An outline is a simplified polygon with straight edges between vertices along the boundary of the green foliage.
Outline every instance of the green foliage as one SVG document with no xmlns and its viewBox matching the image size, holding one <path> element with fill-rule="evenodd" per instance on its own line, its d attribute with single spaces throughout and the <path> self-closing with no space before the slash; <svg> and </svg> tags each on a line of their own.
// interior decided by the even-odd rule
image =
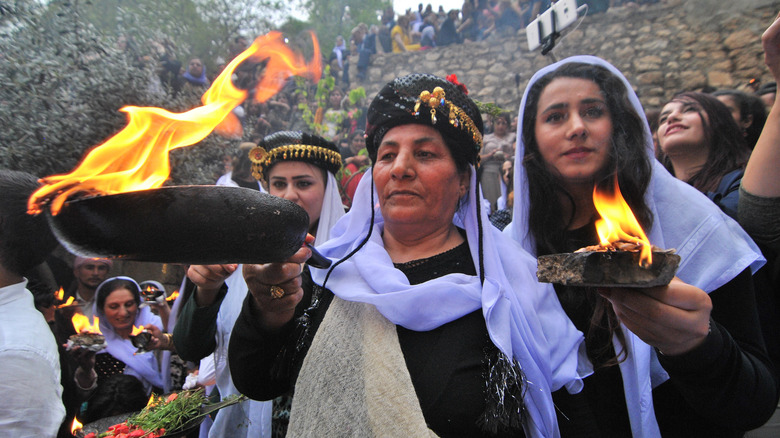
<svg viewBox="0 0 780 438">
<path fill-rule="evenodd" d="M 366 98 L 366 93 L 364 87 L 357 87 L 357 88 L 350 90 L 348 95 L 350 104 L 354 106 Z"/>
<path fill-rule="evenodd" d="M 305 101 L 298 104 L 302 119 L 311 131 L 321 134 L 327 130 L 326 126 L 320 122 L 322 122 L 312 110 L 312 107 L 307 103 L 309 100 L 308 85 L 305 79 L 296 76 L 296 89 L 294 93 L 303 95 Z M 330 66 L 325 66 L 324 72 L 321 79 L 317 84 L 314 98 L 317 113 L 324 113 L 328 105 L 328 100 L 331 92 L 335 87 L 335 79 L 330 73 Z M 352 108 L 346 115 L 354 120 L 359 117 L 362 111 L 355 106 L 367 97 L 364 87 L 358 87 L 349 91 L 348 98 Z M 345 113 L 339 112 L 329 115 L 322 115 L 319 117 L 329 118 L 327 121 L 335 125 L 340 125 L 342 124 Z"/>
<path fill-rule="evenodd" d="M 475 99 L 473 99 L 482 114 L 486 114 L 492 117 L 495 117 L 506 111 L 499 106 L 494 103 L 489 103 L 491 102 L 486 103 L 478 101 Z"/>
<path fill-rule="evenodd" d="M 40 176 L 70 172 L 88 150 L 106 140 L 125 126 L 127 117 L 117 110 L 126 105 L 156 106 L 175 111 L 182 111 L 198 105 L 200 96 L 183 94 L 175 99 L 165 92 L 154 94 L 152 90 L 155 63 L 138 63 L 135 57 L 117 49 L 113 39 L 100 32 L 84 19 L 81 1 L 54 1 L 41 13 L 35 14 L 28 10 L 15 10 L 16 15 L 5 22 L 14 24 L 6 33 L 0 33 L 0 112 L 0 167 L 27 171 Z M 219 158 L 231 144 L 213 134 L 196 146 L 172 152 L 172 183 L 214 183 L 214 173 L 219 167 Z"/>
<path fill-rule="evenodd" d="M 307 0 L 304 5 L 309 14 L 309 20 L 323 47 L 323 54 L 326 59 L 330 56 L 330 52 L 334 46 L 336 36 L 341 35 L 348 45 L 352 29 L 361 22 L 370 25 L 379 23 L 378 17 L 384 8 L 392 5 L 392 0 Z M 344 14 L 347 7 L 349 8 L 349 14 Z"/>
<path fill-rule="evenodd" d="M 125 118 L 117 109 L 126 104 L 141 104 L 149 100 L 146 90 L 148 73 L 131 68 L 127 59 L 120 53 L 103 43 L 103 38 L 88 25 L 78 20 L 78 4 L 51 3 L 47 14 L 31 17 L 18 17 L 30 21 L 12 33 L 0 38 L 0 50 L 4 58 L 0 68 L 0 80 L 4 85 L 0 90 L 0 123 L 4 127 L 0 134 L 0 167 L 25 170 L 41 175 L 66 171 L 73 166 L 85 150 L 108 137 Z"/>
</svg>

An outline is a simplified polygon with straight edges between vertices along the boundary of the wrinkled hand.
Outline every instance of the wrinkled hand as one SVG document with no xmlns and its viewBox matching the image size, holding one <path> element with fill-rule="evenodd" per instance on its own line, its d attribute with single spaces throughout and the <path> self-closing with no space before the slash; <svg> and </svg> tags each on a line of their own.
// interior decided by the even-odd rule
<svg viewBox="0 0 780 438">
<path fill-rule="evenodd" d="M 152 337 L 145 350 L 169 349 L 172 347 L 166 339 L 164 339 L 164 334 L 161 329 L 156 326 L 152 324 L 144 326 L 144 329 L 151 333 Z"/>
<path fill-rule="evenodd" d="M 778 14 L 774 21 L 767 29 L 762 36 L 762 44 L 765 54 L 765 63 L 768 67 L 776 81 L 780 82 L 780 14 Z"/>
<path fill-rule="evenodd" d="M 677 355 L 690 351 L 701 344 L 709 333 L 709 325 L 712 303 L 708 294 L 695 286 L 689 285 L 675 277 L 668 286 L 643 289 L 613 288 L 599 290 L 600 294 L 610 301 L 620 321 L 646 343 L 653 346 L 666 355 Z"/>
<path fill-rule="evenodd" d="M 244 265 L 243 274 L 250 292 L 258 310 L 261 326 L 270 331 L 277 330 L 292 319 L 296 307 L 303 297 L 303 290 L 301 286 L 301 275 L 303 267 L 303 263 L 311 257 L 311 251 L 307 246 L 303 246 L 285 262 L 264 264 Z M 272 298 L 271 293 L 271 286 L 277 286 L 283 288 L 284 294 L 281 298 Z M 314 240 L 312 235 L 307 235 L 306 242 L 311 244 Z"/>
</svg>

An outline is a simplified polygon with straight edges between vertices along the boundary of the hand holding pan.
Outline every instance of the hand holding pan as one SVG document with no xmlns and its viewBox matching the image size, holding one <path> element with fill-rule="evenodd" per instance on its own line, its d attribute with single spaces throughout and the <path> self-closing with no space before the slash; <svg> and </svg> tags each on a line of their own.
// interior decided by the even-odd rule
<svg viewBox="0 0 780 438">
<path fill-rule="evenodd" d="M 165 263 L 198 264 L 245 263 L 268 263 L 286 260 L 302 246 L 308 230 L 308 216 L 304 209 L 290 201 L 250 189 L 220 186 L 174 186 L 102 196 L 87 197 L 66 202 L 58 215 L 47 215 L 50 225 L 56 237 L 72 253 L 88 257 L 112 258 Z M 331 262 L 311 248 L 314 255 L 307 261 L 312 267 L 327 268 Z"/>
</svg>

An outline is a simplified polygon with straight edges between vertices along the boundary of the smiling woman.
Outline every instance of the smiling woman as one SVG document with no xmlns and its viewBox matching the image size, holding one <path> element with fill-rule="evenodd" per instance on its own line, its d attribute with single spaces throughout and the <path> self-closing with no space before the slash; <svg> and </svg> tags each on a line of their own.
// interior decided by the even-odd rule
<svg viewBox="0 0 780 438">
<path fill-rule="evenodd" d="M 160 349 L 167 350 L 174 349 L 169 335 L 162 333 L 159 327 L 163 327 L 161 319 L 152 313 L 148 306 L 141 307 L 141 291 L 139 285 L 130 277 L 114 277 L 106 280 L 97 288 L 93 314 L 99 319 L 100 332 L 106 337 L 107 348 L 96 355 L 94 364 L 97 375 L 97 385 L 102 384 L 108 376 L 121 373 L 137 377 L 143 384 L 147 394 L 154 389 L 162 393 L 167 387 L 167 378 L 161 375 L 160 368 L 156 356 L 150 353 L 136 354 L 137 349 L 132 343 L 130 337 L 134 327 L 142 327 L 152 334 L 151 342 L 147 345 L 146 350 Z M 169 355 L 163 354 L 163 360 L 167 360 Z"/>
<path fill-rule="evenodd" d="M 687 92 L 676 96 L 664 106 L 659 117 L 658 142 L 664 154 L 665 162 L 675 176 L 703 192 L 721 207 L 727 214 L 736 219 L 740 180 L 750 152 L 740 127 L 732 116 L 727 106 L 714 97 L 703 93 Z"/>
</svg>

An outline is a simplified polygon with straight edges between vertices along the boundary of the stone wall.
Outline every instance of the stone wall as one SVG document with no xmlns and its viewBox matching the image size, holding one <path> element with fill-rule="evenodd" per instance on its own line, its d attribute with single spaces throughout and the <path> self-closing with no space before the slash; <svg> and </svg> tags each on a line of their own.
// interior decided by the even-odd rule
<svg viewBox="0 0 780 438">
<path fill-rule="evenodd" d="M 369 68 L 369 82 L 363 84 L 370 98 L 387 82 L 398 76 L 410 73 L 431 73 L 442 77 L 455 73 L 461 83 L 467 84 L 471 96 L 483 102 L 492 102 L 512 112 L 516 111 L 527 83 L 534 72 L 558 59 L 580 54 L 596 55 L 609 61 L 621 70 L 633 84 L 646 108 L 658 108 L 676 92 L 682 90 L 697 90 L 707 86 L 719 88 L 743 88 L 750 79 L 773 80 L 764 64 L 760 38 L 780 9 L 780 1 L 748 0 L 729 2 L 706 0 L 668 0 L 663 3 L 633 7 L 616 8 L 604 13 L 588 15 L 567 29 L 550 56 L 542 56 L 539 51 L 529 52 L 524 30 L 517 34 L 482 42 L 467 43 L 406 54 L 377 54 Z M 355 58 L 351 63 L 354 70 Z"/>
</svg>

